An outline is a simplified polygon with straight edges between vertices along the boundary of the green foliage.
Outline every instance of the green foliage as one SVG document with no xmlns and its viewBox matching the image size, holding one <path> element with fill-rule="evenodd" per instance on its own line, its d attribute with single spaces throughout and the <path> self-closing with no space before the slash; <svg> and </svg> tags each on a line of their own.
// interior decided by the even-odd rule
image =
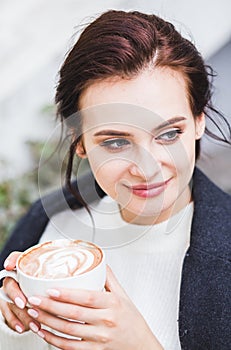
<svg viewBox="0 0 231 350">
<path fill-rule="evenodd" d="M 28 141 L 27 144 L 29 148 L 34 166 L 34 170 L 19 177 L 0 183 L 0 249 L 2 248 L 8 236 L 9 235 L 18 219 L 27 211 L 31 203 L 40 196 L 52 191 L 52 189 L 60 187 L 64 184 L 64 179 L 67 162 L 67 152 L 69 145 L 64 143 L 62 147 L 58 147 L 58 141 L 49 143 L 44 146 L 44 143 L 40 142 Z M 86 160 L 81 163 L 80 172 L 85 171 L 88 167 L 88 163 Z M 77 173 L 77 164 L 74 164 L 74 173 Z"/>
<path fill-rule="evenodd" d="M 27 210 L 31 202 L 35 198 L 37 193 L 36 188 L 34 181 L 33 176 L 28 174 L 19 178 L 6 181 L 0 184 L 0 250 L 4 243 L 18 218 Z"/>
</svg>

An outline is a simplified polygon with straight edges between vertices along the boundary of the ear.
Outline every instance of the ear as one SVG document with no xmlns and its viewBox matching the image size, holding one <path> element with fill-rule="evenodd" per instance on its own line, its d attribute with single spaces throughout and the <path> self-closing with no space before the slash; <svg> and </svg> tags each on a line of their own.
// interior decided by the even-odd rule
<svg viewBox="0 0 231 350">
<path fill-rule="evenodd" d="M 78 142 L 76 149 L 76 153 L 78 157 L 83 158 L 81 159 L 87 158 L 86 152 L 82 141 Z"/>
<path fill-rule="evenodd" d="M 203 136 L 205 129 L 205 117 L 204 113 L 201 113 L 201 115 L 197 116 L 195 120 L 195 139 L 198 140 Z"/>
</svg>

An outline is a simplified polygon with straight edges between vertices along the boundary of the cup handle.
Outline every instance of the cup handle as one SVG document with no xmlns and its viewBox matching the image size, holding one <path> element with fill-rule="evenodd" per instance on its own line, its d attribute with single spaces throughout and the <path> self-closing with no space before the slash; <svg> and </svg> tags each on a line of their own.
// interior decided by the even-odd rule
<svg viewBox="0 0 231 350">
<path fill-rule="evenodd" d="M 2 270 L 0 272 L 0 281 L 3 278 L 7 277 L 11 277 L 12 278 L 17 282 L 18 282 L 17 274 L 16 271 L 12 271 Z M 4 289 L 0 288 L 0 298 L 8 302 L 14 303 L 13 302 L 6 294 L 3 290 Z"/>
</svg>

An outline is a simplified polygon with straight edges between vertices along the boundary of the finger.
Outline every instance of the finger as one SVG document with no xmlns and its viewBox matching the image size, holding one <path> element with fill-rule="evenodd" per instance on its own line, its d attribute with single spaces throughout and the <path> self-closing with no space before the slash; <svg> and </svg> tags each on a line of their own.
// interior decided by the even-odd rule
<svg viewBox="0 0 231 350">
<path fill-rule="evenodd" d="M 9 297 L 20 309 L 24 309 L 26 305 L 27 300 L 23 293 L 22 292 L 17 282 L 13 279 L 9 277 L 6 277 L 3 282 L 3 287 L 4 291 Z"/>
<path fill-rule="evenodd" d="M 24 327 L 24 330 L 29 330 L 30 328 L 33 332 L 37 333 L 40 330 L 41 326 L 39 322 L 36 319 L 36 321 L 27 313 L 27 309 L 26 308 L 23 310 L 19 309 L 16 305 L 12 304 L 9 304 L 9 308 L 17 318 L 19 320 L 20 320 Z"/>
<path fill-rule="evenodd" d="M 103 291 L 94 291 L 78 289 L 72 289 L 58 288 L 56 289 L 51 289 L 47 290 L 47 293 L 52 299 L 69 304 L 73 304 L 87 307 L 92 308 L 101 309 L 108 308 L 110 304 L 110 293 Z M 51 299 L 47 299 L 43 297 L 38 297 L 41 299 L 39 304 L 34 302 L 38 301 L 33 298 L 29 298 L 29 302 L 33 305 L 39 305 L 39 307 L 43 308 L 43 306 L 48 307 Z M 42 304 L 40 304 L 42 299 Z"/>
<path fill-rule="evenodd" d="M 100 337 L 97 334 L 97 326 L 86 324 L 88 323 L 79 322 L 75 319 L 69 320 L 71 319 L 65 319 L 62 317 L 58 317 L 48 313 L 39 309 L 28 309 L 28 314 L 35 315 L 37 313 L 36 319 L 44 325 L 54 330 L 65 334 L 69 336 L 76 337 L 87 340 L 95 341 L 99 341 Z"/>
<path fill-rule="evenodd" d="M 0 303 L 0 307 L 2 315 L 4 318 L 7 325 L 12 329 L 18 332 L 18 333 L 22 333 L 27 330 L 26 329 L 24 325 L 10 309 L 9 307 L 9 303 L 4 302 L 6 301 L 1 300 Z"/>
<path fill-rule="evenodd" d="M 29 314 L 43 324 L 45 322 L 44 317 L 45 313 L 42 313 L 42 310 L 47 313 L 61 316 L 65 318 L 72 319 L 77 321 L 84 322 L 90 324 L 96 324 L 100 322 L 101 316 L 101 309 L 90 308 L 79 305 L 61 302 L 46 298 L 42 298 L 40 305 L 36 306 L 34 302 L 34 304 L 37 314 L 31 312 L 29 308 L 28 312 Z M 32 305 L 31 300 L 32 298 L 29 298 L 29 301 Z M 33 301 L 37 301 L 37 296 Z"/>
<path fill-rule="evenodd" d="M 59 349 L 72 349 L 85 350 L 94 349 L 95 343 L 93 342 L 82 340 L 75 340 L 69 339 L 55 335 L 52 333 L 46 330 L 42 329 L 42 330 L 38 332 L 38 335 L 44 339 L 45 341 Z"/>
<path fill-rule="evenodd" d="M 106 291 L 113 292 L 118 295 L 122 297 L 128 298 L 128 297 L 125 291 L 120 284 L 117 279 L 110 267 L 107 264 L 107 275 L 105 287 Z"/>
<path fill-rule="evenodd" d="M 16 252 L 12 252 L 7 258 L 4 263 L 4 268 L 7 270 L 11 270 L 15 268 L 17 259 L 21 253 L 22 252 L 14 251 Z"/>
</svg>

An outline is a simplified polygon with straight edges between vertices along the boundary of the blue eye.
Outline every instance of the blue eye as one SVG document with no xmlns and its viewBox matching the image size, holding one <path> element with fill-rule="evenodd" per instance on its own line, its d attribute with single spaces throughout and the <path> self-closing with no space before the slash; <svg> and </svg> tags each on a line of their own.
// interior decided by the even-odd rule
<svg viewBox="0 0 231 350">
<path fill-rule="evenodd" d="M 118 138 L 116 139 L 111 139 L 103 141 L 100 145 L 109 149 L 110 150 L 114 151 L 119 150 L 131 144 L 130 143 L 128 140 L 122 138 Z"/>
<path fill-rule="evenodd" d="M 180 134 L 182 134 L 182 130 L 180 129 L 174 129 L 169 131 L 168 131 L 156 137 L 157 140 L 160 140 L 166 142 L 170 142 L 174 141 L 178 139 Z"/>
</svg>

